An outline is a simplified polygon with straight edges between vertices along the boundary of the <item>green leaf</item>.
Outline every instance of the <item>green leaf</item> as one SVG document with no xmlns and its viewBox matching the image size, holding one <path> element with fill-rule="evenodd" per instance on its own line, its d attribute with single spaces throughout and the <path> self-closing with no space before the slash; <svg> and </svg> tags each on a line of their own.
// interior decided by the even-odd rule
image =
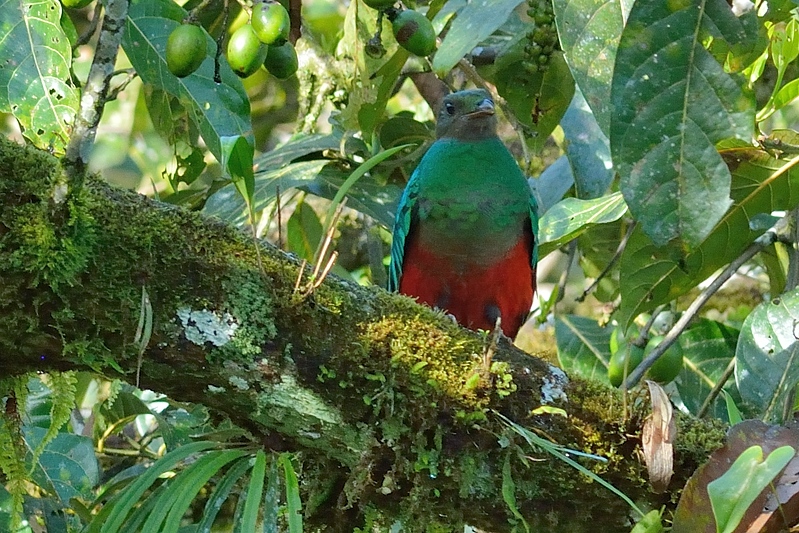
<svg viewBox="0 0 799 533">
<path fill-rule="evenodd" d="M 736 352 L 736 382 L 744 400 L 755 406 L 764 420 L 780 423 L 784 422 L 783 416 L 792 405 L 785 404 L 791 402 L 799 379 L 799 343 L 796 339 L 799 334 L 799 288 L 757 306 L 744 322 Z"/>
<path fill-rule="evenodd" d="M 718 322 L 702 319 L 681 335 L 679 341 L 683 351 L 683 369 L 675 383 L 681 399 L 688 411 L 696 416 L 711 392 L 723 375 L 733 359 L 739 331 Z M 724 421 L 729 420 L 725 403 L 721 397 L 717 397 L 708 410 L 709 415 Z M 740 401 L 740 395 L 733 379 L 730 375 L 723 389 L 733 400 Z"/>
<path fill-rule="evenodd" d="M 239 154 L 223 150 L 224 139 L 233 139 L 227 143 L 228 147 L 235 147 L 237 138 L 243 137 L 251 143 L 253 139 L 249 100 L 241 81 L 232 71 L 223 57 L 220 61 L 221 84 L 214 81 L 214 53 L 217 47 L 210 35 L 205 35 L 209 55 L 196 72 L 184 78 L 177 78 L 169 72 L 164 57 L 167 38 L 187 13 L 174 2 L 163 0 L 133 0 L 130 5 L 122 46 L 128 58 L 145 85 L 161 89 L 174 96 L 187 111 L 190 119 L 197 127 L 210 152 L 221 162 Z M 180 122 L 173 117 L 175 127 L 182 127 Z M 168 120 L 160 116 L 161 121 Z"/>
<path fill-rule="evenodd" d="M 581 199 L 590 199 L 600 197 L 606 193 L 614 177 L 611 160 L 609 142 L 607 138 L 600 128 L 585 99 L 580 91 L 576 90 L 573 98 L 560 123 L 566 143 L 566 153 L 573 175 L 576 191 L 576 196 Z"/>
<path fill-rule="evenodd" d="M 45 490 L 53 494 L 67 507 L 71 498 L 88 499 L 92 497 L 92 490 L 99 481 L 99 466 L 94 450 L 92 439 L 68 433 L 60 433 L 47 444 L 34 465 L 27 465 L 32 469 L 32 480 Z M 25 442 L 30 452 L 37 449 L 41 440 L 48 433 L 46 429 L 34 427 L 23 427 Z M 32 457 L 30 453 L 27 458 L 28 463 Z"/>
<path fill-rule="evenodd" d="M 759 446 L 751 446 L 743 452 L 723 475 L 707 485 L 707 489 L 716 523 L 718 533 L 731 533 L 736 530 L 748 508 L 758 496 L 774 479 L 790 461 L 795 456 L 795 449 L 790 446 L 783 446 L 772 451 L 764 461 L 763 456 L 763 449 Z"/>
<path fill-rule="evenodd" d="M 0 3 L 0 18 L 3 22 L 0 41 L 0 112 L 12 113 L 19 122 L 24 136 L 39 148 L 52 148 L 58 153 L 63 153 L 71 131 L 79 101 L 78 92 L 66 81 L 71 79 L 72 52 L 70 43 L 60 24 L 62 8 L 58 0 L 40 0 L 36 1 L 9 0 Z"/>
<path fill-rule="evenodd" d="M 220 139 L 222 150 L 222 158 L 220 162 L 222 166 L 230 176 L 234 185 L 240 194 L 245 200 L 248 206 L 253 204 L 255 184 L 254 180 L 253 163 L 254 149 L 251 143 L 243 136 L 237 136 L 235 137 L 223 137 Z"/>
<path fill-rule="evenodd" d="M 613 193 L 607 196 L 590 200 L 582 200 L 575 198 L 567 198 L 558 203 L 546 212 L 541 219 L 539 225 L 539 253 L 542 257 L 562 246 L 594 225 L 608 223 L 618 220 L 626 213 L 627 208 L 621 193 Z"/>
<path fill-rule="evenodd" d="M 264 486 L 264 480 L 266 465 L 266 456 L 263 450 L 259 450 L 256 454 L 253 468 L 247 490 L 245 503 L 241 519 L 240 530 L 244 532 L 254 532 L 256 526 L 261 499 Z"/>
<path fill-rule="evenodd" d="M 725 0 L 703 0 L 699 2 L 637 2 L 632 8 L 618 48 L 612 82 L 611 103 L 615 111 L 611 121 L 610 141 L 614 164 L 621 177 L 621 189 L 633 215 L 657 247 L 674 240 L 690 249 L 698 246 L 720 221 L 730 204 L 730 171 L 715 147 L 715 143 L 730 137 L 749 141 L 754 133 L 754 98 L 743 86 L 744 78 L 728 74 L 704 47 L 702 41 L 709 33 L 718 39 L 720 31 L 727 42 L 734 44 L 744 40 L 746 36 Z"/>
<path fill-rule="evenodd" d="M 283 465 L 286 490 L 286 498 L 287 516 L 289 528 L 288 529 L 290 533 L 302 533 L 303 527 L 302 505 L 300 499 L 298 479 L 292 463 L 290 454 L 281 454 L 280 461 Z"/>
<path fill-rule="evenodd" d="M 251 466 L 249 457 L 240 459 L 231 466 L 225 474 L 216 485 L 213 492 L 208 499 L 204 508 L 202 518 L 197 526 L 196 533 L 210 533 L 214 522 L 220 510 L 238 481 Z"/>
<path fill-rule="evenodd" d="M 502 475 L 502 494 L 504 502 L 517 520 L 521 521 L 526 531 L 529 533 L 529 527 L 517 507 L 515 492 L 516 488 L 512 475 L 510 460 L 510 454 L 507 453 L 503 464 Z"/>
<path fill-rule="evenodd" d="M 278 519 L 280 507 L 280 483 L 278 473 L 278 460 L 270 461 L 269 469 L 266 475 L 266 490 L 264 495 L 263 512 L 263 533 L 278 533 Z"/>
<path fill-rule="evenodd" d="M 458 12 L 433 59 L 433 69 L 442 79 L 467 54 L 482 41 L 503 25 L 516 6 L 520 4 L 523 0 L 472 0 Z M 491 16 L 486 16 L 489 12 Z"/>
<path fill-rule="evenodd" d="M 286 237 L 287 250 L 296 254 L 300 258 L 310 262 L 312 261 L 316 250 L 324 235 L 322 225 L 314 209 L 304 201 L 299 201 L 296 205 L 292 214 L 287 223 Z"/>
<path fill-rule="evenodd" d="M 202 452 L 217 445 L 212 442 L 197 442 L 183 446 L 168 453 L 155 462 L 150 468 L 123 490 L 118 493 L 105 504 L 87 529 L 87 533 L 95 533 L 99 531 L 103 533 L 117 532 L 135 504 L 139 501 L 144 492 L 163 474 L 173 468 L 191 454 Z"/>
<path fill-rule="evenodd" d="M 588 318 L 574 315 L 557 315 L 555 319 L 555 331 L 558 354 L 558 360 L 562 369 L 568 373 L 574 372 L 581 376 L 609 384 L 607 370 L 610 359 L 610 353 L 609 346 L 611 329 L 600 327 L 596 321 Z"/>
<path fill-rule="evenodd" d="M 727 409 L 727 415 L 730 426 L 735 425 L 743 421 L 743 417 L 734 400 L 730 394 L 725 391 L 722 391 Z"/>
<path fill-rule="evenodd" d="M 183 516 L 199 492 L 213 476 L 217 474 L 226 464 L 247 454 L 245 450 L 221 450 L 207 453 L 197 461 L 189 466 L 176 477 L 170 480 L 172 504 L 161 531 L 163 533 L 177 533 L 180 527 Z M 149 529 L 145 527 L 144 531 L 153 531 L 156 529 Z"/>
<path fill-rule="evenodd" d="M 630 533 L 660 533 L 664 531 L 661 520 L 661 512 L 658 510 L 652 510 L 643 517 L 635 526 Z"/>
<path fill-rule="evenodd" d="M 507 105 L 519 122 L 525 126 L 525 131 L 529 136 L 528 142 L 536 149 L 542 148 L 548 137 L 558 125 L 573 97 L 575 88 L 574 81 L 562 53 L 557 51 L 550 55 L 547 71 L 542 72 L 529 73 L 520 62 L 516 62 L 497 72 L 496 77 L 497 92 L 506 99 Z"/>
<path fill-rule="evenodd" d="M 625 10 L 629 11 L 632 2 L 618 2 L 614 0 L 553 0 L 560 43 L 573 76 L 595 117 L 599 127 L 606 136 L 610 136 L 610 123 L 613 110 L 611 103 L 611 82 L 616 53 L 624 24 Z"/>
<path fill-rule="evenodd" d="M 675 242 L 659 248 L 638 229 L 634 231 L 621 258 L 621 271 L 625 272 L 620 284 L 622 300 L 619 321 L 626 325 L 639 314 L 648 311 L 689 291 L 716 271 L 739 256 L 752 241 L 764 232 L 750 229 L 750 222 L 756 214 L 793 209 L 799 202 L 799 159 L 778 159 L 760 149 L 739 141 L 733 141 L 720 151 L 732 173 L 732 190 L 733 205 L 698 248 L 686 254 Z M 772 133 L 772 138 L 790 144 L 799 144 L 799 134 L 778 129 Z"/>
</svg>

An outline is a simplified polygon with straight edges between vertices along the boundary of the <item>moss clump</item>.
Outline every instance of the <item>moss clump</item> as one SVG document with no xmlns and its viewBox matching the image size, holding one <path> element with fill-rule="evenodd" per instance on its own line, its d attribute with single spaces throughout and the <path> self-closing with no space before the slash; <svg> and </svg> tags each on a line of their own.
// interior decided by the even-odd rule
<svg viewBox="0 0 799 533">
<path fill-rule="evenodd" d="M 86 204 L 86 196 L 81 190 L 73 194 L 68 190 L 66 178 L 56 159 L 44 152 L 17 144 L 0 136 L 0 194 L 4 199 L 0 220 L 3 235 L 0 239 L 0 251 L 7 250 L 0 271 L 27 272 L 30 276 L 26 283 L 35 287 L 44 282 L 57 292 L 62 285 L 74 285 L 79 274 L 85 269 L 95 241 L 94 223 Z"/>
</svg>

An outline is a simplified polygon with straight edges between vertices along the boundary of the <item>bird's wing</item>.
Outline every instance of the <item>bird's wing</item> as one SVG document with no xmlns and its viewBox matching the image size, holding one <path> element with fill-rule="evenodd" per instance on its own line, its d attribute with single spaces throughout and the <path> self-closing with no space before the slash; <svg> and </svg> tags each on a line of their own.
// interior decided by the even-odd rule
<svg viewBox="0 0 799 533">
<path fill-rule="evenodd" d="M 413 221 L 416 216 L 416 207 L 419 190 L 419 172 L 418 167 L 411 177 L 400 199 L 395 216 L 388 280 L 388 290 L 394 292 L 398 291 L 403 268 L 403 262 L 407 239 L 409 235 Z"/>
<path fill-rule="evenodd" d="M 529 195 L 528 207 L 529 215 L 533 237 L 533 247 L 531 257 L 531 265 L 535 270 L 538 260 L 538 228 L 539 224 L 538 211 L 538 206 L 533 194 Z"/>
</svg>

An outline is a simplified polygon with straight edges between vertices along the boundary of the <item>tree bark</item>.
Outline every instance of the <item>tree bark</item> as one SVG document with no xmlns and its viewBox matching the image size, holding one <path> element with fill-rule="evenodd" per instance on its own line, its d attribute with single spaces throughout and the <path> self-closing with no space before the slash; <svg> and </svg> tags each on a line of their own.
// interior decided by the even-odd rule
<svg viewBox="0 0 799 533">
<path fill-rule="evenodd" d="M 133 382 L 140 362 L 141 385 L 178 400 L 202 403 L 250 431 L 265 447 L 300 452 L 306 521 L 334 531 L 352 531 L 370 517 L 387 526 L 400 520 L 404 530 L 455 530 L 466 523 L 493 531 L 510 530 L 524 519 L 532 531 L 629 531 L 629 507 L 617 496 L 544 451 L 532 448 L 500 419 L 500 414 L 563 446 L 606 457 L 608 462 L 580 461 L 645 507 L 656 508 L 671 501 L 700 461 L 723 442 L 723 429 L 710 423 L 680 418 L 675 477 L 664 495 L 650 492 L 640 457 L 640 429 L 648 407 L 640 394 L 625 415 L 618 391 L 584 380 L 567 378 L 560 370 L 513 347 L 509 342 L 461 329 L 440 313 L 374 287 L 368 289 L 330 276 L 316 289 L 308 292 L 309 269 L 294 290 L 300 267 L 296 259 L 260 241 L 261 269 L 252 237 L 217 221 L 88 178 L 78 194 L 64 194 L 69 184 L 55 158 L 2 140 L 0 144 L 0 376 L 81 368 Z"/>
</svg>

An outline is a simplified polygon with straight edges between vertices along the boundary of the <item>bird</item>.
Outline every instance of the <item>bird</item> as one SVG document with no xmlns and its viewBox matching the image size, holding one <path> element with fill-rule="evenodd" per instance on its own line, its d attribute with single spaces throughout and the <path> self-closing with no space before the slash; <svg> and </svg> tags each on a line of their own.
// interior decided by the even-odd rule
<svg viewBox="0 0 799 533">
<path fill-rule="evenodd" d="M 443 98 L 437 119 L 435 140 L 417 165 L 403 191 L 395 215 L 388 279 L 388 290 L 416 298 L 420 303 L 446 311 L 462 325 L 473 330 L 494 330 L 499 318 L 502 334 L 513 339 L 529 315 L 536 286 L 538 220 L 536 203 L 524 174 L 507 148 L 497 135 L 497 121 L 494 102 L 489 92 L 483 89 L 469 89 L 448 94 Z"/>
</svg>

